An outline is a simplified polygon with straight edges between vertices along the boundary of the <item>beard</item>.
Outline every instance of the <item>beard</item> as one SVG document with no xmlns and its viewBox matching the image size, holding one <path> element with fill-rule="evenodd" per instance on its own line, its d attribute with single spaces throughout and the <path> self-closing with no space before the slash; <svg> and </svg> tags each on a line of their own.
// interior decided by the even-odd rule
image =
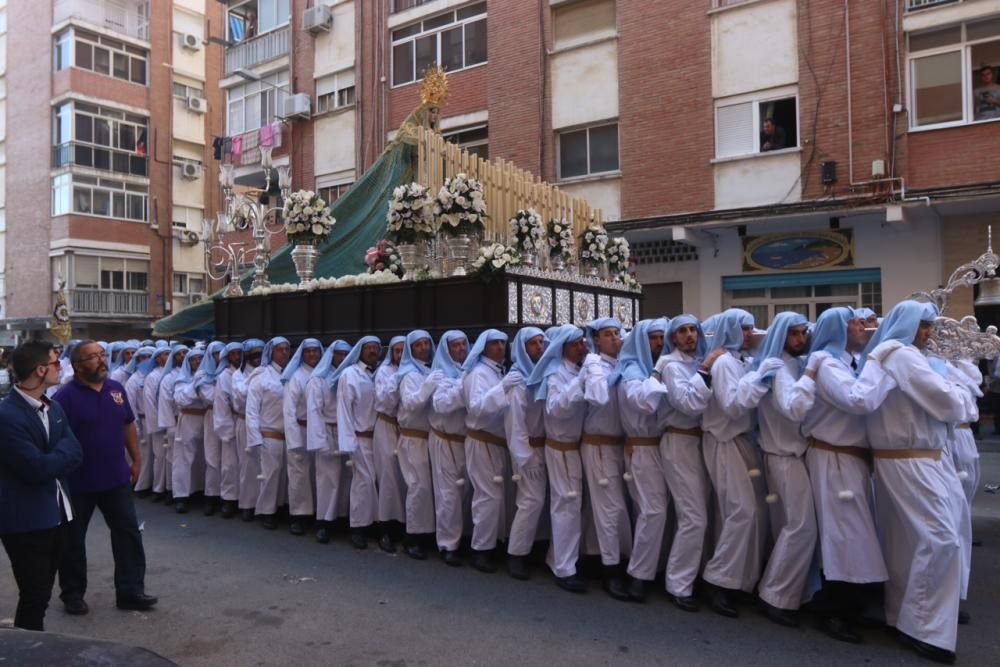
<svg viewBox="0 0 1000 667">
<path fill-rule="evenodd" d="M 104 381 L 108 375 L 108 370 L 107 365 L 103 364 L 92 371 L 86 371 L 81 374 L 84 380 L 91 383 L 96 383 Z"/>
</svg>

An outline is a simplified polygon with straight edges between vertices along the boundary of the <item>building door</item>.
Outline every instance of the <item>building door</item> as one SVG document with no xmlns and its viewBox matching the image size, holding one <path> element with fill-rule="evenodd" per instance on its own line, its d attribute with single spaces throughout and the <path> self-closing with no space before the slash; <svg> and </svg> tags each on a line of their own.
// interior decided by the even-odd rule
<svg viewBox="0 0 1000 667">
<path fill-rule="evenodd" d="M 663 283 L 643 284 L 640 302 L 640 311 L 642 319 L 649 319 L 667 316 L 673 316 L 683 312 L 683 282 Z"/>
</svg>

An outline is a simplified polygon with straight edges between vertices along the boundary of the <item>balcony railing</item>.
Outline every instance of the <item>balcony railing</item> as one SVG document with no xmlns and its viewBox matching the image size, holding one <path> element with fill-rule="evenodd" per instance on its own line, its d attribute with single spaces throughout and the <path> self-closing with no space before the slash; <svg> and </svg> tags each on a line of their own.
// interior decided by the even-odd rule
<svg viewBox="0 0 1000 667">
<path fill-rule="evenodd" d="M 71 18 L 82 20 L 96 26 L 145 41 L 149 41 L 149 0 L 55 0 L 53 10 L 55 24 Z"/>
<path fill-rule="evenodd" d="M 108 315 L 124 315 L 141 316 L 148 315 L 148 293 L 75 288 L 69 290 L 69 303 L 72 314 Z"/>
<path fill-rule="evenodd" d="M 232 74 L 240 69 L 249 68 L 275 59 L 289 53 L 290 34 L 290 26 L 286 26 L 239 43 L 226 49 L 226 75 Z"/>
<path fill-rule="evenodd" d="M 388 5 L 389 3 L 391 13 L 397 13 L 429 2 L 432 0 L 388 0 Z"/>
<path fill-rule="evenodd" d="M 71 164 L 109 171 L 120 174 L 126 174 L 144 177 L 148 177 L 148 156 L 125 150 L 121 150 L 74 142 L 68 142 L 53 147 L 53 167 L 60 167 Z"/>
<path fill-rule="evenodd" d="M 908 0 L 907 5 L 907 10 L 917 10 L 940 5 L 951 4 L 964 1 L 965 0 Z"/>
</svg>

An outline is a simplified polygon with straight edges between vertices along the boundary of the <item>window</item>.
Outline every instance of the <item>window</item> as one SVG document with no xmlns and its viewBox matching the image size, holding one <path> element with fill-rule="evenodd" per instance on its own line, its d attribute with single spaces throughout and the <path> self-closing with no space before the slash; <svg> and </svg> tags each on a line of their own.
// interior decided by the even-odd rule
<svg viewBox="0 0 1000 667">
<path fill-rule="evenodd" d="M 74 258 L 74 288 L 121 291 L 148 292 L 148 260 L 127 259 L 76 254 Z"/>
<path fill-rule="evenodd" d="M 1000 119 L 1000 19 L 994 18 L 965 24 L 908 34 L 911 128 L 955 125 Z"/>
<path fill-rule="evenodd" d="M 394 87 L 422 79 L 424 71 L 436 62 L 452 72 L 487 62 L 487 47 L 486 2 L 476 4 L 435 16 L 414 24 L 397 29 L 392 32 L 392 79 Z"/>
<path fill-rule="evenodd" d="M 197 86 L 190 84 L 186 84 L 177 82 L 173 82 L 173 96 L 178 98 L 185 99 L 191 97 L 204 98 L 203 88 L 199 85 Z"/>
<path fill-rule="evenodd" d="M 56 72 L 73 66 L 141 85 L 147 85 L 147 51 L 114 39 L 75 28 L 71 28 L 59 34 L 55 39 L 54 54 L 54 65 Z"/>
<path fill-rule="evenodd" d="M 181 273 L 175 272 L 173 275 L 173 293 L 176 295 L 201 294 L 205 293 L 205 278 L 204 274 L 196 273 Z"/>
<path fill-rule="evenodd" d="M 53 178 L 53 191 L 52 212 L 54 216 L 75 213 L 138 221 L 147 221 L 147 187 L 110 179 L 88 177 L 75 174 L 62 174 Z"/>
<path fill-rule="evenodd" d="M 488 130 L 488 126 L 484 124 L 480 126 L 462 128 L 442 133 L 445 140 L 451 143 L 457 144 L 468 152 L 485 160 L 489 160 Z"/>
<path fill-rule="evenodd" d="M 54 166 L 58 167 L 70 164 L 137 176 L 147 177 L 147 118 L 114 109 L 81 102 L 65 102 L 55 109 L 53 126 Z"/>
<path fill-rule="evenodd" d="M 338 201 L 353 185 L 353 182 L 317 187 L 317 194 L 326 202 L 328 206 L 332 206 L 334 202 Z"/>
<path fill-rule="evenodd" d="M 232 2 L 228 12 L 227 28 L 229 41 L 239 42 L 251 39 L 257 36 L 284 26 L 288 24 L 290 19 L 290 0 L 244 0 L 240 2 Z"/>
<path fill-rule="evenodd" d="M 390 0 L 392 13 L 397 13 L 426 3 L 432 0 Z"/>
<path fill-rule="evenodd" d="M 619 171 L 618 134 L 618 123 L 611 123 L 578 130 L 559 133 L 559 174 L 562 179 Z"/>
<path fill-rule="evenodd" d="M 729 279 L 724 278 L 724 307 L 738 307 L 753 313 L 757 328 L 766 328 L 778 313 L 788 311 L 798 312 L 813 321 L 829 308 L 843 306 L 854 308 L 867 307 L 878 312 L 882 311 L 881 282 L 848 282 L 832 284 L 777 286 L 758 288 L 725 289 Z"/>
<path fill-rule="evenodd" d="M 353 70 L 346 70 L 341 72 L 321 78 L 316 81 L 316 91 L 317 99 L 316 108 L 318 114 L 324 113 L 355 105 L 355 82 Z"/>
<path fill-rule="evenodd" d="M 204 210 L 201 208 L 173 205 L 172 208 L 172 227 L 176 229 L 191 230 L 200 231 L 202 226 L 204 218 Z"/>
<path fill-rule="evenodd" d="M 271 122 L 278 114 L 283 105 L 286 94 L 281 88 L 288 88 L 289 79 L 287 70 L 263 77 L 261 81 L 254 81 L 227 89 L 228 126 L 228 135 L 232 136 L 260 128 L 263 124 Z"/>
<path fill-rule="evenodd" d="M 780 97 L 734 103 L 718 102 L 716 109 L 716 157 L 723 158 L 798 147 L 797 97 Z"/>
<path fill-rule="evenodd" d="M 553 8 L 554 40 L 554 48 L 560 49 L 606 37 L 614 36 L 617 32 L 615 4 L 614 0 L 585 0 Z"/>
</svg>

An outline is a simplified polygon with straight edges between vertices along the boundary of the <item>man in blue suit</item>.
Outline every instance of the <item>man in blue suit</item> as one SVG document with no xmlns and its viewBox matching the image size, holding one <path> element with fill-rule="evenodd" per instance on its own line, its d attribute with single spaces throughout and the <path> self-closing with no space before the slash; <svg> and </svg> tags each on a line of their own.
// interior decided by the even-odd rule
<svg viewBox="0 0 1000 667">
<path fill-rule="evenodd" d="M 0 404 L 0 538 L 8 555 L 19 591 L 19 596 L 14 625 L 22 629 L 42 631 L 44 616 L 68 536 L 68 526 L 74 517 L 64 477 L 80 465 L 82 454 L 80 445 L 70 428 L 64 410 L 45 396 L 46 389 L 59 384 L 60 360 L 52 345 L 42 341 L 28 341 L 16 348 L 12 355 L 11 364 L 16 380 L 14 388 Z"/>
</svg>

